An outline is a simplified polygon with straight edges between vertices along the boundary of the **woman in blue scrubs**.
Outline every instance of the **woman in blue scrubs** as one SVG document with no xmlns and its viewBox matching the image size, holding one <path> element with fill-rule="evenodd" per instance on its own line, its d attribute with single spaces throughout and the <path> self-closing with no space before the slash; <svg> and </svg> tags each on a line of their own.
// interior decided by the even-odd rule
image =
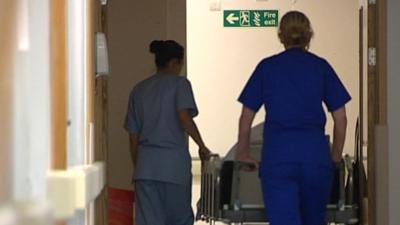
<svg viewBox="0 0 400 225">
<path fill-rule="evenodd" d="M 302 12 L 292 11 L 284 15 L 281 20 L 278 34 L 281 42 L 286 47 L 284 51 L 276 55 L 266 58 L 259 63 L 246 85 L 239 98 L 243 106 L 239 124 L 239 135 L 237 160 L 258 165 L 265 205 L 271 225 L 321 225 L 326 224 L 325 220 L 326 206 L 330 195 L 334 164 L 340 162 L 345 140 L 347 122 L 345 104 L 352 99 L 332 67 L 326 60 L 308 51 L 309 46 L 313 33 L 309 20 Z M 265 106 L 266 114 L 264 129 L 264 141 L 260 164 L 249 156 L 249 141 L 251 125 L 255 115 L 261 106 Z M 334 127 L 333 144 L 331 149 L 325 135 L 326 116 L 323 107 L 324 103 L 334 119 Z"/>
</svg>

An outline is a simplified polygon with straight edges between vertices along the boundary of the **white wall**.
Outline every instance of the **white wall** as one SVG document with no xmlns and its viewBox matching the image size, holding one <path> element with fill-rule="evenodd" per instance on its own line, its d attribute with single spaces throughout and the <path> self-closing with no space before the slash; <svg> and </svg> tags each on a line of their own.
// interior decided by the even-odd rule
<svg viewBox="0 0 400 225">
<path fill-rule="evenodd" d="M 68 1 L 68 83 L 68 119 L 70 123 L 67 133 L 68 144 L 67 165 L 70 166 L 79 166 L 84 164 L 85 160 L 85 125 L 87 121 L 85 120 L 87 100 L 87 96 L 85 96 L 86 79 L 85 66 L 86 55 L 85 53 L 86 47 L 85 39 L 87 35 L 85 31 L 86 28 L 85 1 Z"/>
<path fill-rule="evenodd" d="M 209 1 L 187 0 L 187 38 L 188 60 L 188 76 L 192 83 L 200 112 L 199 116 L 196 120 L 207 144 L 213 151 L 223 154 L 236 142 L 238 119 L 240 112 L 241 106 L 236 100 L 250 75 L 259 61 L 263 58 L 284 50 L 277 37 L 277 28 L 223 28 L 223 9 L 279 9 L 280 18 L 285 12 L 293 9 L 305 12 L 311 20 L 315 34 L 314 38 L 311 43 L 311 51 L 325 57 L 334 67 L 351 94 L 353 99 L 348 106 L 349 125 L 345 151 L 352 154 L 354 147 L 354 132 L 358 109 L 359 46 L 359 25 L 358 20 L 359 1 L 338 0 L 332 1 L 299 0 L 295 1 L 287 0 L 253 1 L 241 0 L 233 1 L 221 0 L 222 11 L 209 11 Z M 257 114 L 255 123 L 262 121 L 264 116 L 264 112 Z M 192 155 L 196 156 L 196 146 L 191 144 Z M 331 134 L 332 124 L 330 117 L 327 129 Z"/>
<path fill-rule="evenodd" d="M 13 125 L 13 164 L 14 168 L 13 181 L 13 193 L 14 200 L 44 200 L 46 197 L 47 172 L 49 168 L 50 160 L 50 152 L 51 148 L 50 143 L 51 134 L 50 121 L 50 86 L 49 55 L 50 50 L 49 41 L 50 34 L 49 27 L 49 1 L 35 0 L 33 1 L 21 1 L 19 2 L 17 50 L 14 79 L 13 108 L 14 120 L 12 121 Z"/>
<path fill-rule="evenodd" d="M 398 22 L 400 18 L 399 12 L 400 8 L 400 2 L 397 0 L 388 0 L 388 46 L 388 90 L 388 116 L 389 138 L 389 154 L 388 158 L 389 166 L 389 210 L 389 225 L 398 225 L 400 220 L 400 216 L 399 212 L 400 208 L 400 178 L 399 174 L 400 168 L 400 141 L 399 137 L 400 125 L 400 121 L 399 117 L 400 113 L 400 105 L 399 101 L 400 91 L 399 87 L 400 83 L 400 66 L 399 62 L 400 54 L 400 32 Z"/>
<path fill-rule="evenodd" d="M 166 39 L 175 40 L 186 48 L 186 0 L 166 0 L 167 2 L 166 11 L 167 9 L 166 16 L 167 16 L 166 23 L 167 21 L 166 28 L 167 26 L 166 33 Z M 187 71 L 186 70 L 187 64 L 185 56 L 185 62 L 184 67 L 182 70 L 182 75 L 186 75 Z"/>
</svg>

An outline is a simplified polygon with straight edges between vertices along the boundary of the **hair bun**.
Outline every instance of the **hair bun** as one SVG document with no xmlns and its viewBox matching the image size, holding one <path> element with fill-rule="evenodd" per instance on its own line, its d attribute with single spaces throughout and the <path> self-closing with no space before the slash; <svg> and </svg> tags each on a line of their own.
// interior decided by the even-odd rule
<svg viewBox="0 0 400 225">
<path fill-rule="evenodd" d="M 306 15 L 304 13 L 297 11 L 290 11 L 282 17 L 280 22 L 278 34 L 281 42 L 284 44 L 285 48 L 296 47 L 301 47 L 305 49 L 308 49 L 310 41 L 313 35 L 313 33 L 310 22 Z"/>
<path fill-rule="evenodd" d="M 155 40 L 151 42 L 150 47 L 150 52 L 156 54 L 158 52 L 160 52 L 164 45 L 164 41 L 160 40 Z"/>
<path fill-rule="evenodd" d="M 300 33 L 291 33 L 290 36 L 290 38 L 295 39 L 297 39 L 302 37 L 302 34 Z"/>
</svg>

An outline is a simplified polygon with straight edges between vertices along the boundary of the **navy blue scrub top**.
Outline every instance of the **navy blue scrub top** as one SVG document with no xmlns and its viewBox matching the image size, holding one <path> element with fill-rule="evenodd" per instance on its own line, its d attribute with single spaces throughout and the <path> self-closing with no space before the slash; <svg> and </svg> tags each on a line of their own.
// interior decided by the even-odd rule
<svg viewBox="0 0 400 225">
<path fill-rule="evenodd" d="M 336 111 L 352 99 L 334 70 L 326 60 L 300 48 L 291 48 L 281 53 L 265 59 L 260 62 L 247 83 L 238 100 L 245 106 L 256 112 L 264 105 L 266 112 L 266 117 L 264 127 L 264 140 L 261 161 L 261 167 L 281 163 L 314 163 L 332 165 L 329 144 L 325 136 L 326 116 L 323 107 L 323 102 L 330 112 Z"/>
</svg>

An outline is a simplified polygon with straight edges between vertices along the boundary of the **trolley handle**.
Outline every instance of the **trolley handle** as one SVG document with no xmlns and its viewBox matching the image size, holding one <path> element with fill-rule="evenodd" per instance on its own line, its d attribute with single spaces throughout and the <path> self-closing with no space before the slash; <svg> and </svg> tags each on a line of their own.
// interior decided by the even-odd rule
<svg viewBox="0 0 400 225">
<path fill-rule="evenodd" d="M 340 187 L 339 188 L 339 192 L 340 196 L 339 197 L 338 207 L 340 211 L 344 211 L 345 209 L 346 196 L 345 195 L 345 165 L 346 167 L 345 161 L 343 158 L 339 164 L 339 183 Z"/>
<path fill-rule="evenodd" d="M 210 153 L 210 158 L 209 159 L 219 158 L 219 154 L 213 153 L 211 155 Z"/>
<path fill-rule="evenodd" d="M 235 167 L 234 165 L 235 170 L 240 170 L 253 171 L 257 168 L 255 164 L 253 163 L 239 161 L 235 161 Z"/>
</svg>

